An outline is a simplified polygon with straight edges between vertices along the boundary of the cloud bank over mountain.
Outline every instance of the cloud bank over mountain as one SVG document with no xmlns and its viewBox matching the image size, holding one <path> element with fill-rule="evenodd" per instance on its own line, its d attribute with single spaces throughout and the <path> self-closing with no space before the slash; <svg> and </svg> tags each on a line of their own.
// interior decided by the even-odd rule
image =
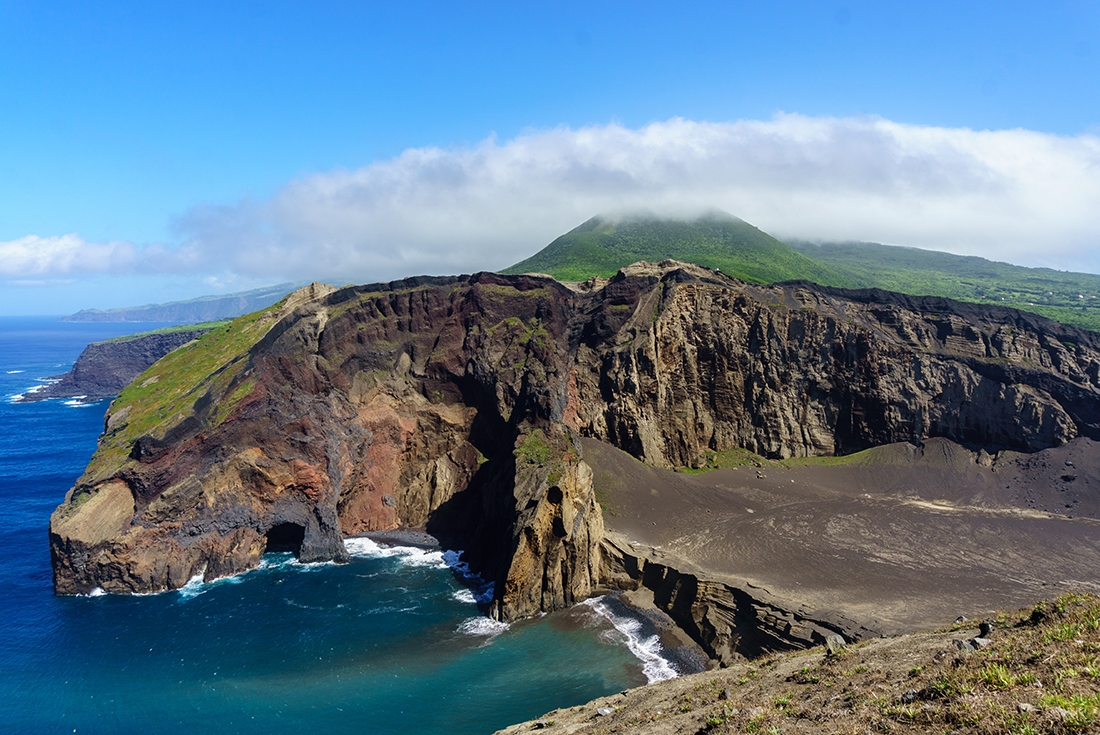
<svg viewBox="0 0 1100 735">
<path fill-rule="evenodd" d="M 618 124 L 530 131 L 504 142 L 491 137 L 469 147 L 408 149 L 397 157 L 352 170 L 327 171 L 292 180 L 267 200 L 196 206 L 173 223 L 179 240 L 172 244 L 88 243 L 75 236 L 30 236 L 0 244 L 0 276 L 9 278 L 58 277 L 88 273 L 232 273 L 251 278 L 316 278 L 341 281 L 381 280 L 416 273 L 449 273 L 504 267 L 528 255 L 595 213 L 647 210 L 656 214 L 687 216 L 717 206 L 779 236 L 832 240 L 865 240 L 937 249 L 1020 263 L 1100 272 L 1100 136 L 1065 137 L 1024 130 L 983 131 L 909 125 L 872 117 L 822 119 L 783 113 L 768 121 L 699 122 L 677 118 L 631 130 Z"/>
</svg>

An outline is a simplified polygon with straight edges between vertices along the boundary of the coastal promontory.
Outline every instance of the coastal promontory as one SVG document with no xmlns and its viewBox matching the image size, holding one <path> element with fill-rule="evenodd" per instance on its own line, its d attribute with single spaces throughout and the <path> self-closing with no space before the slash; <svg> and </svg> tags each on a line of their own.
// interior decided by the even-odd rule
<svg viewBox="0 0 1100 735">
<path fill-rule="evenodd" d="M 1091 481 L 1092 442 L 1100 439 L 1100 335 L 1013 310 L 870 290 L 854 291 L 795 282 L 756 286 L 698 266 L 670 261 L 634 264 L 609 278 L 565 285 L 549 277 L 484 273 L 334 289 L 315 284 L 175 351 L 137 377 L 111 405 L 96 455 L 51 519 L 50 539 L 57 593 L 147 592 L 180 587 L 196 576 L 209 580 L 255 567 L 268 549 L 293 550 L 302 561 L 345 560 L 344 537 L 370 531 L 423 527 L 496 585 L 488 614 L 510 620 L 565 607 L 607 587 L 645 592 L 720 663 L 754 652 L 810 644 L 836 632 L 849 639 L 921 622 L 892 610 L 810 588 L 800 601 L 798 574 L 768 579 L 766 547 L 721 554 L 738 532 L 775 542 L 775 552 L 816 562 L 815 525 L 833 516 L 831 555 L 857 558 L 882 539 L 934 517 L 936 548 L 913 562 L 896 553 L 910 542 L 896 540 L 867 568 L 882 575 L 916 569 L 929 578 L 957 575 L 946 587 L 969 588 L 960 529 L 981 515 L 995 536 L 1000 521 L 1084 524 L 1093 500 L 1046 513 L 1026 505 L 1024 462 L 1066 457 L 1055 475 L 1067 500 Z M 750 452 L 757 464 L 743 481 L 719 474 L 689 486 L 677 480 L 720 464 L 732 452 Z M 914 466 L 927 477 L 963 477 L 942 499 L 925 486 L 901 488 L 887 480 Z M 1084 539 L 1057 569 L 1061 580 L 1097 561 L 1096 543 L 1069 533 L 1062 537 Z M 867 450 L 881 453 L 831 485 L 814 473 Z M 1028 581 L 1008 578 L 995 594 L 1032 594 Z M 924 620 L 944 613 L 945 587 L 937 604 L 920 610 Z M 817 565 L 844 580 L 844 560 Z M 859 571 L 851 590 L 875 580 Z M 891 594 L 920 596 L 902 585 Z"/>
</svg>

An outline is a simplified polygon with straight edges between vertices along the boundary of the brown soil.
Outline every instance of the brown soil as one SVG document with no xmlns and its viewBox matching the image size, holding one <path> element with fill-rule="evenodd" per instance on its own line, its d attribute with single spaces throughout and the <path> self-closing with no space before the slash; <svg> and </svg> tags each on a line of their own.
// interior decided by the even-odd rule
<svg viewBox="0 0 1100 735">
<path fill-rule="evenodd" d="M 962 613 L 972 617 L 1036 602 L 1070 588 L 1100 591 L 1100 444 L 1080 438 L 1064 446 L 1030 455 L 1004 453 L 995 458 L 975 454 L 945 440 L 930 440 L 922 449 L 903 444 L 870 449 L 852 463 L 835 465 L 766 462 L 694 475 L 652 468 L 601 442 L 584 439 L 585 460 L 594 468 L 597 495 L 604 507 L 607 530 L 685 561 L 718 580 L 761 587 L 778 600 L 824 612 L 837 612 L 881 633 L 911 632 L 948 624 Z"/>
</svg>

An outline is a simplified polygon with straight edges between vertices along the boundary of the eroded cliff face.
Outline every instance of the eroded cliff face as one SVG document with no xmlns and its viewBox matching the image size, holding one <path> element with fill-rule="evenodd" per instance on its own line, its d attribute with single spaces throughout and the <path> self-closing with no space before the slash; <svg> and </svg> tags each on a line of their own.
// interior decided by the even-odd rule
<svg viewBox="0 0 1100 735">
<path fill-rule="evenodd" d="M 603 525 L 578 436 L 598 437 L 660 467 L 698 464 L 710 450 L 744 447 L 774 457 L 846 452 L 883 443 L 942 436 L 969 444 L 1031 451 L 1100 432 L 1100 337 L 1018 312 L 880 294 L 826 290 L 804 284 L 750 286 L 685 263 L 625 268 L 615 279 L 572 289 L 544 277 L 485 275 L 421 279 L 335 290 L 314 286 L 169 355 L 136 379 L 112 405 L 96 457 L 50 521 L 56 588 L 59 593 L 150 591 L 178 587 L 198 573 L 209 579 L 251 568 L 269 547 L 293 548 L 303 560 L 344 559 L 343 536 L 373 530 L 425 526 L 453 548 L 467 549 L 472 566 L 497 583 L 491 613 L 508 620 L 562 607 L 585 597 L 601 582 Z"/>
<path fill-rule="evenodd" d="M 847 642 L 858 640 L 875 633 L 858 622 L 837 614 L 809 610 L 776 601 L 764 590 L 742 583 L 738 584 L 717 579 L 682 559 L 671 558 L 659 550 L 641 548 L 620 537 L 612 536 L 604 540 L 602 552 L 602 578 L 607 585 L 620 590 L 649 589 L 653 594 L 654 604 L 668 615 L 699 644 L 710 658 L 724 666 L 768 653 L 806 648 L 823 644 L 828 636 L 840 634 Z"/>
<path fill-rule="evenodd" d="M 697 464 L 707 450 L 742 447 L 771 458 L 841 454 L 897 441 L 919 444 L 927 437 L 942 436 L 967 445 L 1032 452 L 1064 443 L 1080 434 L 1095 437 L 1100 428 L 1097 399 L 1100 380 L 1096 335 L 1016 311 L 880 292 L 830 290 L 806 284 L 721 288 L 714 277 L 687 273 L 667 274 L 638 296 L 637 309 L 605 344 L 579 346 L 577 361 L 579 394 L 577 422 L 582 433 L 604 439 L 655 465 L 671 467 Z M 632 267 L 640 279 L 655 269 Z"/>
</svg>

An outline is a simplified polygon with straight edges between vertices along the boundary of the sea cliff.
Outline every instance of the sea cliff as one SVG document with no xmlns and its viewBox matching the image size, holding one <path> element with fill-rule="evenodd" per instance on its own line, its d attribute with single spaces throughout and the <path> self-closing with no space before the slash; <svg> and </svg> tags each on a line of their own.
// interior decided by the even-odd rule
<svg viewBox="0 0 1100 735">
<path fill-rule="evenodd" d="M 880 292 L 828 289 L 801 283 L 749 285 L 697 266 L 670 261 L 626 267 L 613 278 L 568 286 L 545 277 L 483 273 L 451 278 L 420 278 L 337 290 L 315 284 L 174 352 L 141 374 L 112 404 L 97 453 L 51 519 L 50 540 L 57 593 L 144 592 L 180 587 L 197 574 L 208 580 L 252 568 L 270 548 L 293 549 L 302 560 L 345 560 L 343 537 L 365 531 L 424 527 L 452 548 L 465 549 L 471 566 L 496 585 L 489 614 L 509 621 L 570 605 L 605 585 L 638 586 L 622 578 L 658 568 L 623 545 L 611 547 L 582 438 L 601 440 L 657 468 L 703 466 L 712 453 L 741 447 L 775 459 L 846 454 L 879 445 L 940 437 L 986 451 L 1038 452 L 1082 437 L 1100 439 L 1100 336 L 1025 313 Z M 803 646 L 840 627 L 857 638 L 859 627 L 770 608 L 782 645 Z M 732 617 L 700 639 L 722 661 L 738 653 Z M 761 612 L 769 602 L 754 599 L 743 610 Z"/>
<path fill-rule="evenodd" d="M 81 353 L 70 371 L 40 388 L 23 394 L 19 402 L 33 402 L 52 398 L 73 397 L 90 402 L 116 396 L 138 375 L 171 351 L 196 339 L 209 331 L 211 327 L 197 325 L 193 328 L 182 328 L 113 339 L 89 344 Z"/>
</svg>

